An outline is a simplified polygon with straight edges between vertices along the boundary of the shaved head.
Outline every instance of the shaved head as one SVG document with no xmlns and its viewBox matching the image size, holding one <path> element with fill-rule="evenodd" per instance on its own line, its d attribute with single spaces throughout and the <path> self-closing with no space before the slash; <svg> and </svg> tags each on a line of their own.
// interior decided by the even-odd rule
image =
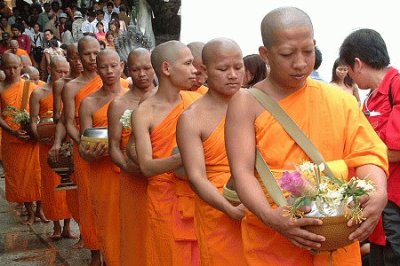
<svg viewBox="0 0 400 266">
<path fill-rule="evenodd" d="M 185 49 L 188 49 L 186 45 L 178 41 L 172 40 L 174 41 L 169 41 L 161 44 L 155 47 L 151 54 L 151 62 L 154 69 L 158 77 L 159 76 L 160 76 L 163 62 L 166 62 L 170 64 L 174 64 L 179 57 L 180 56 L 180 52 Z"/>
<path fill-rule="evenodd" d="M 129 53 L 127 63 L 128 61 L 128 67 L 131 63 L 135 63 L 133 62 L 132 61 L 136 58 L 142 56 L 150 56 L 151 52 L 148 50 L 144 48 L 136 48 Z"/>
<path fill-rule="evenodd" d="M 269 48 L 273 45 L 274 35 L 277 32 L 284 29 L 295 27 L 308 27 L 313 33 L 313 26 L 310 18 L 305 12 L 300 9 L 293 7 L 282 7 L 273 10 L 266 15 L 262 21 L 261 26 L 262 41 L 265 47 Z"/>
<path fill-rule="evenodd" d="M 202 59 L 202 51 L 204 47 L 205 43 L 201 42 L 192 42 L 187 45 L 187 46 L 190 50 L 195 60 L 198 58 Z"/>
<path fill-rule="evenodd" d="M 19 44 L 17 40 L 11 40 L 10 43 L 10 48 L 19 48 Z"/>
<path fill-rule="evenodd" d="M 73 56 L 78 54 L 78 45 L 77 43 L 73 43 L 69 45 L 66 50 L 66 57 L 69 58 Z"/>
<path fill-rule="evenodd" d="M 83 53 L 82 52 L 84 45 L 84 44 L 88 43 L 91 45 L 89 46 L 94 45 L 100 49 L 100 45 L 97 39 L 96 38 L 89 35 L 85 35 L 87 36 L 83 36 L 78 42 L 77 47 L 79 53 Z"/>
<path fill-rule="evenodd" d="M 19 56 L 12 53 L 4 53 L 2 57 L 2 65 L 5 65 L 16 62 L 19 64 L 21 64 L 21 58 Z"/>
<path fill-rule="evenodd" d="M 119 54 L 114 50 L 112 49 L 106 49 L 102 50 L 98 53 L 96 61 L 98 66 L 103 60 L 103 58 L 107 57 L 111 57 L 119 62 L 121 61 Z"/>
<path fill-rule="evenodd" d="M 59 64 L 64 64 L 62 63 L 68 64 L 68 63 L 65 57 L 60 55 L 55 55 L 51 57 L 50 66 L 51 68 L 55 67 Z"/>
<path fill-rule="evenodd" d="M 38 69 L 32 66 L 26 66 L 22 68 L 21 73 L 21 74 L 25 74 L 25 73 L 32 77 L 33 76 L 38 76 L 39 74 L 39 73 Z"/>
<path fill-rule="evenodd" d="M 206 67 L 207 66 L 212 62 L 213 62 L 217 59 L 219 54 L 224 50 L 236 50 L 240 52 L 241 54 L 241 50 L 238 44 L 234 41 L 230 39 L 226 38 L 216 38 L 206 43 L 203 49 L 202 56 L 203 63 Z"/>
</svg>

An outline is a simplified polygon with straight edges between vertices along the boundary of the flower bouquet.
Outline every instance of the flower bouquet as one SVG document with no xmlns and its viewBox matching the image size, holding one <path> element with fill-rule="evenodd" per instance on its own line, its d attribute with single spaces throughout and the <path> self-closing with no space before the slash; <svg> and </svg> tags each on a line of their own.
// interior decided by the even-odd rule
<svg viewBox="0 0 400 266">
<path fill-rule="evenodd" d="M 323 174 L 324 164 L 318 165 L 307 161 L 296 166 L 296 170 L 291 172 L 286 171 L 278 181 L 283 190 L 291 193 L 290 204 L 285 211 L 285 215 L 287 215 L 294 219 L 302 217 L 313 217 L 323 220 L 323 226 L 309 226 L 305 228 L 309 231 L 326 237 L 326 241 L 321 244 L 320 250 L 335 250 L 351 243 L 348 239 L 349 234 L 353 232 L 365 218 L 361 215 L 363 210 L 359 202 L 359 198 L 375 190 L 374 186 L 371 181 L 367 181 L 353 176 L 349 181 L 345 181 L 336 177 Z M 302 206 L 310 206 L 312 211 L 305 213 L 300 210 Z M 347 220 L 353 219 L 353 227 L 347 227 Z"/>
<path fill-rule="evenodd" d="M 127 111 L 126 109 L 120 119 L 120 123 L 122 124 L 123 128 L 127 129 L 131 129 L 131 118 L 133 111 L 134 110 L 127 109 Z"/>
<path fill-rule="evenodd" d="M 33 133 L 30 127 L 30 115 L 25 109 L 23 110 L 22 111 L 12 106 L 7 106 L 4 112 L 3 113 L 4 115 L 12 117 L 15 124 L 19 125 L 21 130 L 26 131 L 28 135 L 32 138 L 33 134 Z"/>
</svg>

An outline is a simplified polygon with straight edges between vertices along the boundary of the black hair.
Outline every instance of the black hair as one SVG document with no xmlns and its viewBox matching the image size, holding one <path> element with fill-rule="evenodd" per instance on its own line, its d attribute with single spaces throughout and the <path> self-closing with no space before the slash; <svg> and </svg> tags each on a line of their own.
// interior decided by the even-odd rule
<svg viewBox="0 0 400 266">
<path fill-rule="evenodd" d="M 322 63 L 323 57 L 322 59 L 322 54 L 319 48 L 316 45 L 315 50 L 315 59 L 314 70 L 317 70 L 320 66 Z"/>
</svg>

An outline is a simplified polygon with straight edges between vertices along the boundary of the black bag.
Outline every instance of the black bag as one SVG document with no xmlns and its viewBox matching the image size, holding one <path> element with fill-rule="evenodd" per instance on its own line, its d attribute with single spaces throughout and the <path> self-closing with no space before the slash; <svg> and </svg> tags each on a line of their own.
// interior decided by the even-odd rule
<svg viewBox="0 0 400 266">
<path fill-rule="evenodd" d="M 32 55 L 34 59 L 37 63 L 40 63 L 43 55 L 43 50 L 45 50 L 41 47 L 32 47 Z"/>
</svg>

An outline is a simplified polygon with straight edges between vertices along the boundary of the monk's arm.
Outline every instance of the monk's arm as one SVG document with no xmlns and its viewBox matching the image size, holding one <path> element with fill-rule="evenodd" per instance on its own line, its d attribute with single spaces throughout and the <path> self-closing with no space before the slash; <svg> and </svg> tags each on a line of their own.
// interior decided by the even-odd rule
<svg viewBox="0 0 400 266">
<path fill-rule="evenodd" d="M 109 153 L 112 160 L 116 165 L 126 172 L 135 173 L 139 172 L 139 167 L 126 156 L 122 151 L 120 147 L 121 140 L 122 126 L 119 120 L 122 114 L 118 110 L 117 105 L 113 101 L 108 108 L 108 123 Z"/>
<path fill-rule="evenodd" d="M 242 91 L 237 93 L 230 101 L 228 108 L 225 129 L 225 140 L 228 158 L 231 169 L 231 172 L 235 182 L 235 186 L 241 202 L 265 224 L 288 238 L 291 242 L 297 246 L 308 249 L 320 248 L 320 242 L 325 240 L 325 238 L 309 232 L 303 229 L 302 226 L 309 225 L 321 224 L 321 220 L 309 218 L 302 218 L 294 221 L 288 217 L 283 215 L 284 208 L 280 207 L 275 209 L 271 208 L 257 179 L 254 172 L 256 148 L 254 122 L 256 118 L 256 108 L 260 108 L 257 102 L 246 92 Z"/>
<path fill-rule="evenodd" d="M 375 187 L 375 191 L 370 193 L 368 196 L 360 200 L 363 208 L 363 215 L 366 219 L 355 232 L 352 233 L 349 237 L 350 240 L 357 240 L 361 241 L 365 239 L 372 233 L 380 218 L 383 210 L 387 203 L 387 181 L 385 172 L 379 167 L 375 165 L 370 164 L 368 165 L 364 165 L 356 168 L 356 175 L 361 178 L 372 181 Z"/>
<path fill-rule="evenodd" d="M 173 170 L 177 168 L 182 165 L 180 154 L 173 155 L 169 157 L 160 159 L 153 159 L 152 148 L 150 136 L 150 124 L 151 118 L 149 114 L 151 114 L 151 110 L 148 110 L 140 105 L 133 115 L 134 117 L 133 121 L 135 126 L 133 128 L 134 135 L 137 154 L 138 162 L 140 169 L 145 176 L 150 177 L 159 174 L 165 173 Z"/>
<path fill-rule="evenodd" d="M 52 89 L 53 91 L 53 99 L 54 97 L 53 104 L 53 118 L 55 122 L 59 121 L 61 114 L 62 107 L 61 100 L 62 100 L 61 97 L 62 90 L 64 86 L 65 82 L 63 79 L 61 79 L 56 81 Z"/>
<path fill-rule="evenodd" d="M 131 134 L 128 143 L 127 150 L 127 154 L 128 158 L 138 165 L 138 162 L 136 148 L 135 139 L 133 129 L 134 131 L 134 112 L 132 112 L 131 119 Z"/>
<path fill-rule="evenodd" d="M 68 85 L 70 84 L 66 84 L 66 88 L 62 91 L 62 98 L 64 109 L 65 126 L 66 128 L 67 134 L 71 137 L 73 141 L 79 144 L 80 140 L 80 135 L 78 130 L 76 126 L 75 125 L 75 101 L 74 96 L 72 92 L 73 88 Z"/>
<path fill-rule="evenodd" d="M 54 161 L 58 161 L 58 158 L 61 146 L 63 141 L 66 136 L 66 130 L 62 120 L 59 120 L 56 125 L 56 129 L 54 138 L 54 142 L 52 146 L 49 151 L 48 156 L 52 158 L 53 160 Z"/>
<path fill-rule="evenodd" d="M 30 99 L 29 97 L 30 123 L 30 127 L 32 131 L 33 135 L 33 136 L 37 141 L 39 138 L 37 131 L 37 126 L 39 119 L 39 111 L 40 107 L 39 96 L 39 90 L 34 90 L 31 94 Z"/>
<path fill-rule="evenodd" d="M 186 174 L 193 189 L 199 197 L 213 207 L 225 213 L 233 219 L 241 219 L 244 214 L 243 208 L 239 207 L 235 207 L 224 198 L 213 184 L 208 180 L 206 171 L 203 144 L 201 138 L 201 132 L 198 126 L 197 119 L 184 112 L 180 117 L 177 126 L 177 142 L 182 159 Z"/>
</svg>

